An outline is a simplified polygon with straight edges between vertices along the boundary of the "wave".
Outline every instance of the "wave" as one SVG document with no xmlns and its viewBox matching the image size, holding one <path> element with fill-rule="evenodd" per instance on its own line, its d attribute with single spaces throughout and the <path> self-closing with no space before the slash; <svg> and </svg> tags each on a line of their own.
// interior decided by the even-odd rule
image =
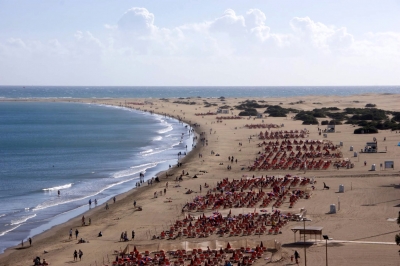
<svg viewBox="0 0 400 266">
<path fill-rule="evenodd" d="M 152 163 L 149 163 L 131 167 L 130 169 L 119 171 L 115 173 L 114 173 L 113 177 L 115 178 L 119 178 L 133 175 L 141 172 L 145 172 L 146 169 L 157 166 L 158 163 L 154 163 L 156 162 Z M 139 168 L 141 169 L 138 169 Z"/>
<path fill-rule="evenodd" d="M 172 144 L 171 147 L 172 148 L 181 144 L 181 142 L 177 142 L 179 143 Z"/>
<path fill-rule="evenodd" d="M 163 137 L 159 136 L 155 137 L 154 136 L 153 141 L 161 141 Z"/>
<path fill-rule="evenodd" d="M 128 179 L 124 180 L 123 180 L 119 182 L 111 184 L 96 192 L 92 194 L 91 194 L 81 197 L 60 202 L 54 203 L 47 203 L 49 204 L 44 203 L 40 204 L 31 210 L 33 211 L 37 211 L 60 205 L 69 203 L 82 200 L 93 197 L 101 193 L 106 190 L 118 185 L 137 179 L 136 177 Z"/>
<path fill-rule="evenodd" d="M 129 167 L 132 169 L 146 167 L 146 169 L 150 167 L 152 167 L 157 165 L 158 164 L 153 162 L 151 163 L 147 163 L 135 166 Z M 148 165 L 149 167 L 147 167 Z"/>
<path fill-rule="evenodd" d="M 0 214 L 0 218 L 6 216 L 6 214 Z"/>
<path fill-rule="evenodd" d="M 157 133 L 162 134 L 166 133 L 173 130 L 173 127 L 170 125 L 168 125 L 168 127 L 157 131 Z"/>
<path fill-rule="evenodd" d="M 130 169 L 126 170 L 123 170 L 118 172 L 113 175 L 113 178 L 120 178 L 128 176 L 131 176 L 138 173 L 143 172 L 140 170 L 135 170 Z"/>
<path fill-rule="evenodd" d="M 8 233 L 9 232 L 10 232 L 14 230 L 20 226 L 22 224 L 20 224 L 16 226 L 15 227 L 5 231 L 1 232 L 0 231 L 0 236 L 2 236 Z"/>
<path fill-rule="evenodd" d="M 18 225 L 23 223 L 30 219 L 35 217 L 37 215 L 35 214 L 31 214 L 33 215 L 23 216 L 17 219 L 13 220 L 11 220 L 11 225 Z"/>
<path fill-rule="evenodd" d="M 161 149 L 156 151 L 153 151 L 149 153 L 142 155 L 145 156 L 143 157 L 148 156 L 160 153 L 171 149 L 169 148 L 165 149 Z"/>
<path fill-rule="evenodd" d="M 46 191 L 50 191 L 59 190 L 66 189 L 71 187 L 73 183 L 71 183 L 63 185 L 50 188 L 45 188 L 42 190 Z"/>
<path fill-rule="evenodd" d="M 150 150 L 146 150 L 139 153 L 141 154 L 147 154 L 153 152 L 153 149 L 148 149 Z"/>
</svg>

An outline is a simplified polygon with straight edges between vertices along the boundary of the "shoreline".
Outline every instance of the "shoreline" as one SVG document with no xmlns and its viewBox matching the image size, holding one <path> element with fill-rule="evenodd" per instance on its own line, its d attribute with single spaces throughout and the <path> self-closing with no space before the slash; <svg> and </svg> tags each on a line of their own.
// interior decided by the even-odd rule
<svg viewBox="0 0 400 266">
<path fill-rule="evenodd" d="M 55 217 L 66 215 L 68 217 L 66 221 L 60 223 L 56 223 L 43 231 L 39 233 L 33 234 L 28 234 L 27 239 L 30 237 L 40 241 L 41 240 L 46 238 L 48 234 L 52 234 L 49 231 L 61 229 L 58 227 L 70 227 L 66 225 L 71 224 L 78 219 L 81 215 L 85 216 L 96 215 L 96 212 L 105 207 L 105 203 L 111 201 L 113 196 L 108 196 L 100 200 L 105 202 L 92 207 L 88 210 L 83 211 L 77 211 L 81 208 L 85 208 L 86 204 L 59 214 Z M 133 187 L 124 192 L 114 195 L 114 196 L 120 200 L 133 195 L 148 186 L 146 183 L 148 179 L 165 174 L 167 172 L 171 171 L 175 172 L 176 164 L 174 164 L 170 169 L 160 170 L 150 177 L 144 180 L 144 181 L 140 187 Z M 7 247 L 4 251 L 0 253 L 0 259 L 5 256 L 13 250 L 17 249 L 20 245 L 19 243 L 18 245 Z M 96 104 L 100 106 L 107 106 L 121 108 L 128 110 L 132 110 L 132 108 L 110 104 Z M 186 159 L 196 147 L 189 147 L 190 149 L 186 156 L 183 157 L 179 160 L 183 163 L 187 161 Z M 179 119 L 172 116 L 168 116 L 168 117 L 188 126 L 191 127 L 190 124 L 185 121 Z M 139 113 L 144 112 L 149 114 L 153 114 L 154 112 L 138 109 L 133 109 Z M 94 104 L 89 102 L 75 102 L 73 103 L 86 104 Z M 80 212 L 75 215 L 68 215 L 66 214 L 70 212 Z M 195 145 L 195 141 L 191 140 L 190 137 L 184 142 L 190 141 Z M 30 230 L 36 230 L 46 224 L 41 224 L 40 226 Z M 71 103 L 64 101 L 67 99 L 64 99 L 58 103 Z M 53 218 L 48 222 L 52 225 Z M 161 116 L 164 115 L 158 113 L 154 113 Z M 198 135 L 196 131 L 192 134 Z M 44 102 L 39 100 L 38 102 Z M 162 179 L 160 177 L 160 182 Z M 147 171 L 152 170 L 148 169 Z"/>
<path fill-rule="evenodd" d="M 311 198 L 300 203 L 296 208 L 306 208 L 311 219 L 310 225 L 323 226 L 325 234 L 338 240 L 355 240 L 366 237 L 365 241 L 386 242 L 393 241 L 394 235 L 389 233 L 396 229 L 396 224 L 385 220 L 397 216 L 398 190 L 394 184 L 399 183 L 400 152 L 396 145 L 399 138 L 394 132 L 382 130 L 376 135 L 353 135 L 351 125 L 338 126 L 342 132 L 328 135 L 334 144 L 344 140 L 343 156 L 350 158 L 355 165 L 353 169 L 332 169 L 315 171 L 285 170 L 251 172 L 240 168 L 247 167 L 256 156 L 259 150 L 255 145 L 261 141 L 255 138 L 248 140 L 249 135 L 253 136 L 258 134 L 260 130 L 245 129 L 242 125 L 261 122 L 246 119 L 236 120 L 225 120 L 221 123 L 215 123 L 215 117 L 195 116 L 194 113 L 212 110 L 201 105 L 202 97 L 195 106 L 177 105 L 171 102 L 167 103 L 152 98 L 153 106 L 139 106 L 142 112 L 144 107 L 149 112 L 174 116 L 181 110 L 183 119 L 187 124 L 200 123 L 201 127 L 195 128 L 196 133 L 216 131 L 216 134 L 206 134 L 209 144 L 205 146 L 198 144 L 182 160 L 184 170 L 194 173 L 206 169 L 207 173 L 196 179 L 183 178 L 182 187 L 173 187 L 174 177 L 179 174 L 181 168 L 175 167 L 167 172 L 173 177 L 164 178 L 165 171 L 158 174 L 161 183 L 151 186 L 140 187 L 137 191 L 129 191 L 117 197 L 117 202 L 110 205 L 109 213 L 104 210 L 103 204 L 87 212 L 92 219 L 92 226 L 80 227 L 79 216 L 56 226 L 34 238 L 34 246 L 21 251 L 12 247 L 0 256 L 0 265 L 22 265 L 35 255 L 47 250 L 46 258 L 53 266 L 69 263 L 72 258 L 71 250 L 82 247 L 85 253 L 85 265 L 97 263 L 101 264 L 102 258 L 112 257 L 112 251 L 124 247 L 127 243 L 118 241 L 119 232 L 134 229 L 137 233 L 134 243 L 138 246 L 155 242 L 148 237 L 157 233 L 181 216 L 180 206 L 197 195 L 203 195 L 197 188 L 205 182 L 213 186 L 224 178 L 239 179 L 246 175 L 282 175 L 287 173 L 298 176 L 315 177 L 318 182 Z M 382 255 L 388 263 L 399 259 L 395 245 L 382 249 L 377 245 L 353 244 L 330 245 L 329 250 L 332 265 L 350 265 L 339 262 L 341 258 L 352 261 L 351 265 L 363 265 L 367 262 L 377 262 Z M 368 95 L 345 97 L 307 97 L 306 104 L 298 104 L 293 107 L 305 110 L 320 107 L 311 103 L 318 100 L 324 106 L 363 106 L 369 102 L 377 103 L 380 109 L 399 111 L 398 101 L 399 95 Z M 373 136 L 381 140 L 385 136 L 388 149 L 387 154 L 364 154 L 355 159 L 349 149 L 351 144 L 356 150 Z M 307 127 L 310 131 L 310 139 L 319 139 L 315 126 L 303 126 L 300 122 L 285 118 L 276 118 L 268 117 L 266 123 L 285 123 L 284 129 L 300 129 Z M 318 244 L 308 248 L 314 251 L 307 256 L 309 265 L 321 265 L 325 255 L 325 246 Z M 89 239 L 90 243 L 76 246 L 76 241 L 66 241 L 69 228 L 79 228 L 85 238 Z M 370 172 L 369 167 L 372 163 L 378 163 L 386 158 L 395 160 L 395 169 Z M 283 234 L 273 236 L 284 244 L 292 244 L 293 234 L 290 229 L 295 223 L 285 228 Z M 342 209 L 335 215 L 326 215 L 329 204 L 336 203 L 339 195 Z M 166 182 L 170 183 L 166 196 L 154 199 L 151 194 L 155 189 L 160 190 L 165 187 Z M 227 157 L 232 155 L 239 159 L 239 163 L 232 165 L 233 171 L 226 171 Z M 286 254 L 293 252 L 293 248 L 289 245 L 284 247 L 282 264 L 291 260 Z M 243 97 L 239 99 L 226 98 L 226 104 L 234 105 L 241 101 L 253 97 Z M 142 212 L 135 211 L 132 207 L 133 199 L 144 208 Z M 346 185 L 346 194 L 336 194 L 337 187 L 341 184 Z M 287 106 L 301 97 L 286 98 L 283 105 Z M 187 195 L 183 193 L 186 188 L 194 190 L 198 194 Z M 320 188 L 323 181 L 332 188 L 328 191 Z M 101 240 L 94 235 L 100 230 L 105 233 Z M 210 151 L 221 153 L 220 157 L 211 156 Z M 162 200 L 167 197 L 173 198 L 170 204 Z M 205 155 L 202 160 L 196 157 L 199 152 Z M 18 260 L 13 256 L 14 252 L 22 257 Z M 109 101 L 116 104 L 122 99 L 115 99 Z M 243 142 L 243 146 L 239 147 L 236 142 Z M 368 167 L 363 167 L 363 161 L 367 162 Z M 273 98 L 267 102 L 280 101 Z M 272 239 L 263 235 L 261 239 Z M 207 100 L 217 102 L 218 98 Z M 66 98 L 59 102 L 69 101 Z M 373 250 L 379 250 L 379 255 Z M 255 265 L 261 265 L 259 260 Z M 202 239 L 193 239 L 198 242 Z M 364 251 L 357 255 L 360 250 Z"/>
</svg>

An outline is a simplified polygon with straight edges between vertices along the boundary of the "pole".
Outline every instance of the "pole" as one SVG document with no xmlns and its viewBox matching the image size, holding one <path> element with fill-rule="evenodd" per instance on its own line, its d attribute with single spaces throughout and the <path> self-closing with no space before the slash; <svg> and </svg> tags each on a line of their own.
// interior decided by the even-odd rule
<svg viewBox="0 0 400 266">
<path fill-rule="evenodd" d="M 304 229 L 303 233 L 304 239 L 304 252 L 305 262 L 305 266 L 307 266 L 307 262 L 306 251 L 305 234 L 305 219 L 303 218 Z"/>
<path fill-rule="evenodd" d="M 326 239 L 326 266 L 328 266 L 328 255 L 327 242 L 328 239 Z"/>
</svg>

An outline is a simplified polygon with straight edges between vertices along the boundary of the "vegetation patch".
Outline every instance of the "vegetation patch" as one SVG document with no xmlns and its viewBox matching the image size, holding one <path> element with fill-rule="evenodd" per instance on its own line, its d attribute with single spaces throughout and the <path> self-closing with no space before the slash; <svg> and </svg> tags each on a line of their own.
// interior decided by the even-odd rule
<svg viewBox="0 0 400 266">
<path fill-rule="evenodd" d="M 289 103 L 289 105 L 302 104 L 305 102 L 301 100 L 300 101 L 294 102 Z"/>
<path fill-rule="evenodd" d="M 374 134 L 378 133 L 378 129 L 377 129 L 373 127 L 361 127 L 363 128 L 359 128 L 354 130 L 354 134 Z"/>
<path fill-rule="evenodd" d="M 275 106 L 268 106 L 264 113 L 268 113 L 270 117 L 286 117 L 289 112 L 293 112 L 295 113 L 299 112 L 298 110 L 291 108 L 284 108 L 278 105 L 273 105 Z"/>
<path fill-rule="evenodd" d="M 318 120 L 314 117 L 314 112 L 312 111 L 301 111 L 293 118 L 296 120 L 300 120 L 304 122 L 302 124 L 306 125 L 317 124 L 318 124 Z"/>
<path fill-rule="evenodd" d="M 196 103 L 197 102 L 183 101 L 175 101 L 172 103 L 180 104 L 191 105 L 195 105 Z"/>
<path fill-rule="evenodd" d="M 262 105 L 258 103 L 254 100 L 247 100 L 245 101 L 240 103 L 240 105 L 234 107 L 239 110 L 245 110 L 251 108 L 264 108 L 269 106 L 266 104 Z"/>
<path fill-rule="evenodd" d="M 239 115 L 240 116 L 257 116 L 258 113 L 256 109 L 252 108 L 247 108 L 249 109 L 245 109 L 245 110 L 240 112 Z"/>
</svg>

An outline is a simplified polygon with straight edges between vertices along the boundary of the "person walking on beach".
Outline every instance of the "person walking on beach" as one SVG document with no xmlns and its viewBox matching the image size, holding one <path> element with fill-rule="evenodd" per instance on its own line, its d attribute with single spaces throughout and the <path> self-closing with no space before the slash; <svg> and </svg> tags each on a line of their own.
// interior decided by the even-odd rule
<svg viewBox="0 0 400 266">
<path fill-rule="evenodd" d="M 299 260 L 300 256 L 298 252 L 297 251 L 296 249 L 294 255 L 296 263 L 298 266 L 299 264 Z"/>
<path fill-rule="evenodd" d="M 28 240 L 31 247 L 32 243 L 32 239 L 30 238 Z"/>
<path fill-rule="evenodd" d="M 69 240 L 73 239 L 72 238 L 72 227 L 69 231 Z"/>
<path fill-rule="evenodd" d="M 109 208 L 108 202 L 106 202 L 105 209 L 108 210 Z"/>
<path fill-rule="evenodd" d="M 85 224 L 85 218 L 86 217 L 82 216 L 82 226 L 86 225 Z"/>
<path fill-rule="evenodd" d="M 81 261 L 82 255 L 83 257 L 83 253 L 79 248 L 79 252 L 78 253 L 80 261 Z"/>
<path fill-rule="evenodd" d="M 77 228 L 75 231 L 76 239 L 77 239 L 79 232 Z"/>
<path fill-rule="evenodd" d="M 60 196 L 60 190 L 58 190 L 58 196 Z"/>
<path fill-rule="evenodd" d="M 76 261 L 77 260 L 78 252 L 75 250 L 73 254 L 74 261 Z"/>
<path fill-rule="evenodd" d="M 134 240 L 135 234 L 134 230 L 132 230 L 132 240 Z"/>
<path fill-rule="evenodd" d="M 136 206 L 136 201 L 134 199 L 134 203 L 133 204 L 135 208 Z"/>
<path fill-rule="evenodd" d="M 94 200 L 95 204 L 96 206 L 97 204 L 97 199 Z"/>
<path fill-rule="evenodd" d="M 116 197 L 114 195 L 113 200 L 114 204 L 116 201 Z"/>
</svg>

